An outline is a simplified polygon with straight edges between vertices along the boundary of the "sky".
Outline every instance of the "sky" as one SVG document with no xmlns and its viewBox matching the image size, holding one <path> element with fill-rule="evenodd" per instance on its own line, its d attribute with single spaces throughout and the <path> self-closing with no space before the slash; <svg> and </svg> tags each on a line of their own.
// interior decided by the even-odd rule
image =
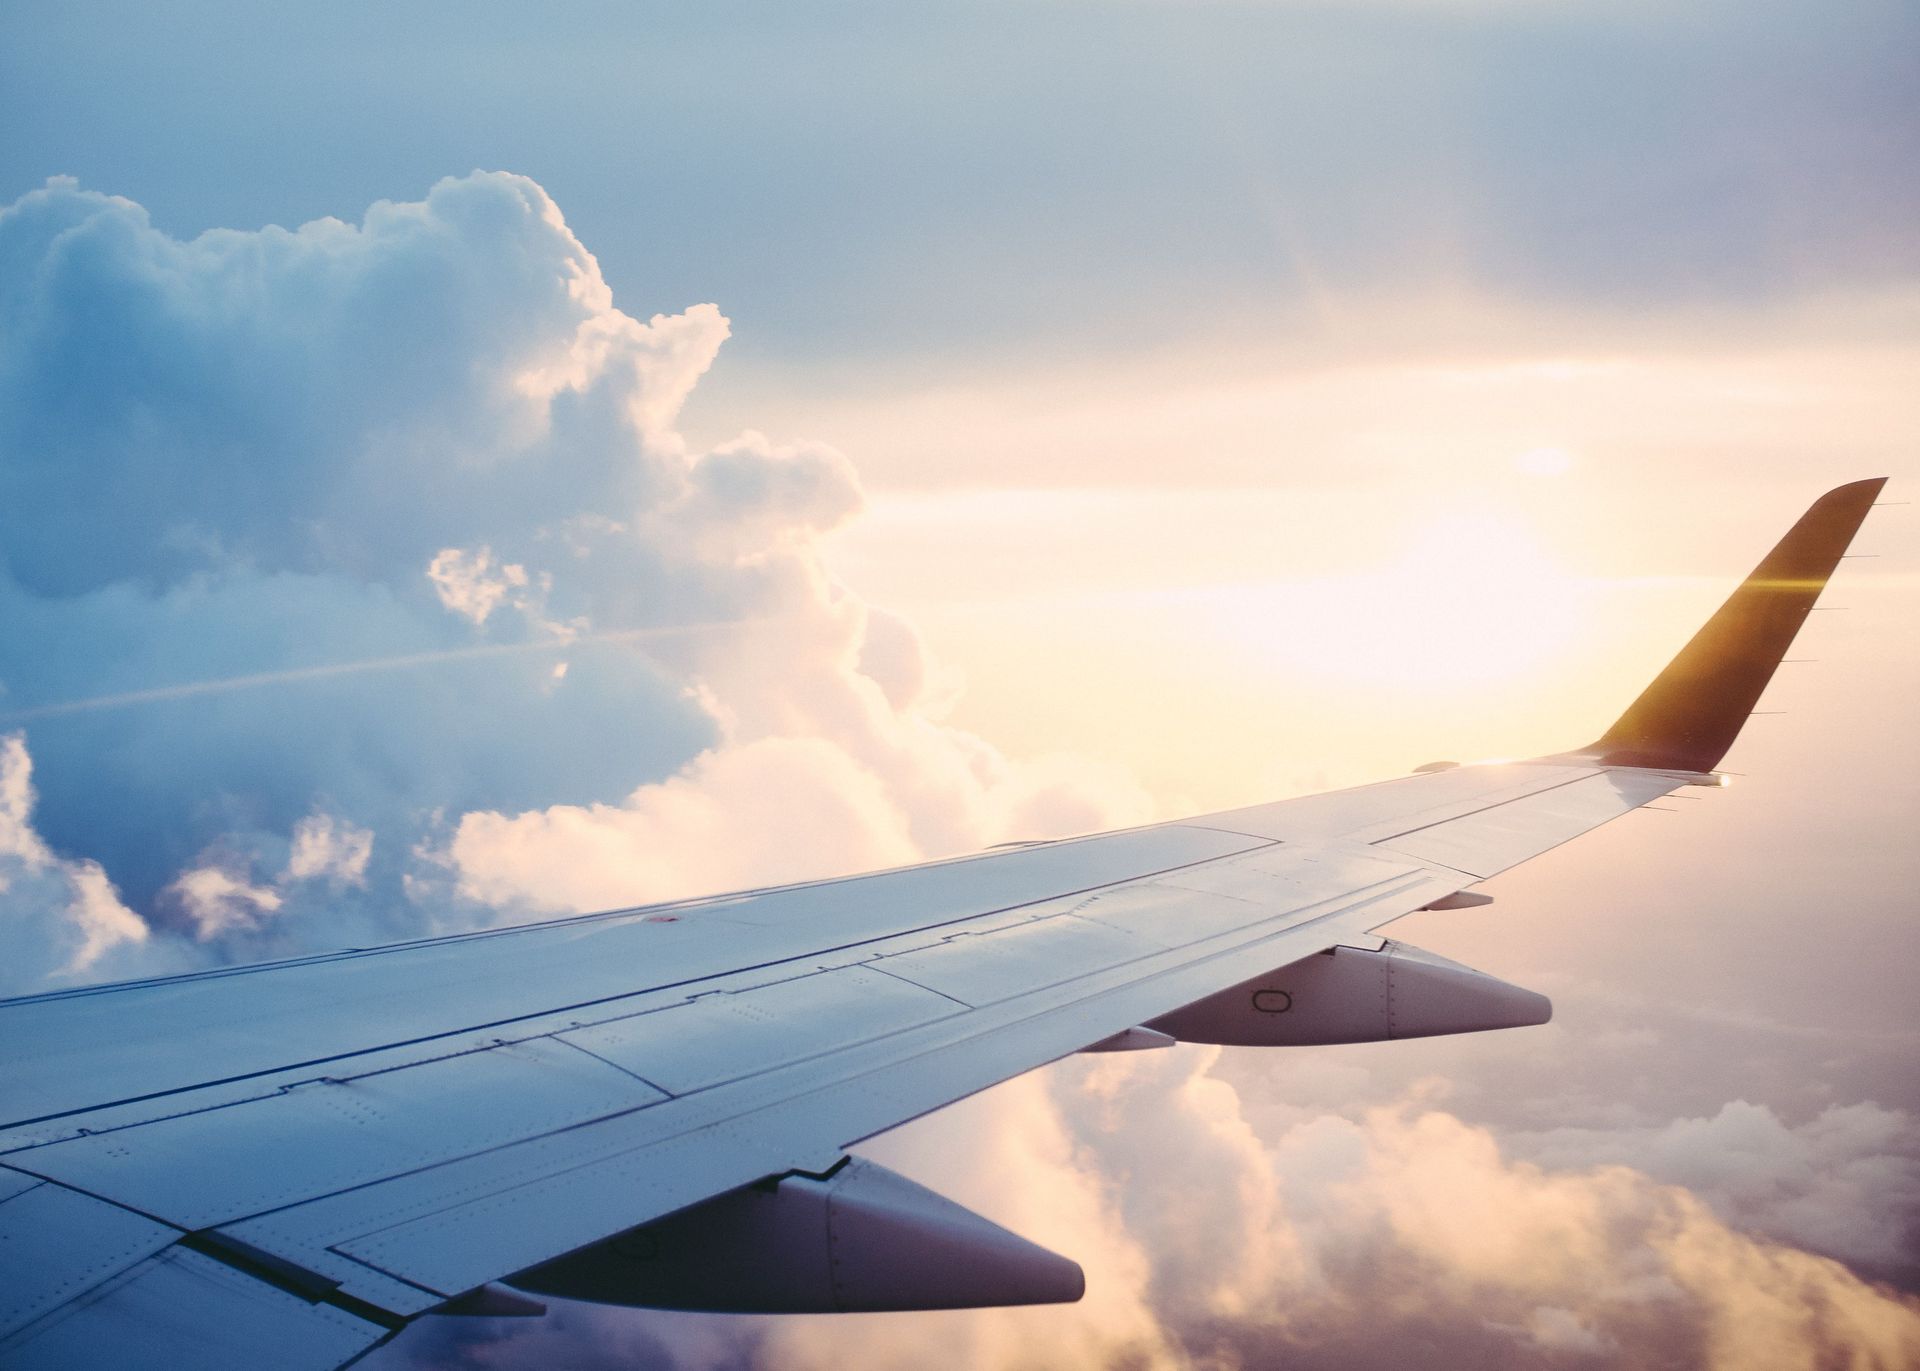
<svg viewBox="0 0 1920 1371">
<path fill-rule="evenodd" d="M 1320 1049 L 1180 1049 L 1059 1063 L 864 1145 L 873 1157 L 1086 1264 L 1090 1294 L 1073 1308 L 769 1320 L 561 1307 L 543 1323 L 425 1320 L 366 1363 L 387 1368 L 924 1366 L 929 1348 L 976 1367 L 1900 1367 L 1920 1362 L 1920 1095 L 1915 1021 L 1920 580 L 1912 500 L 1920 435 L 1920 17 L 1900 3 L 1010 2 L 926 5 L 10 5 L 0 63 L 0 994 L 282 955 L 857 869 L 1346 785 L 1445 761 L 1551 753 L 1594 738 L 1807 503 L 1843 480 L 1893 477 L 1848 563 L 1728 762 L 1735 785 L 1634 815 L 1489 883 L 1491 908 L 1410 917 L 1392 935 L 1552 995 L 1554 1023 L 1509 1033 Z"/>
</svg>

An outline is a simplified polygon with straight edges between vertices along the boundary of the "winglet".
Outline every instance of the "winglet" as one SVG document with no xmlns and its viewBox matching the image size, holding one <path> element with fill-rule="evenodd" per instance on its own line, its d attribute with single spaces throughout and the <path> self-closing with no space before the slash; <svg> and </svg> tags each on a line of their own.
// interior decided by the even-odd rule
<svg viewBox="0 0 1920 1371">
<path fill-rule="evenodd" d="M 1724 757 L 1886 481 L 1884 477 L 1844 484 L 1819 498 L 1703 627 L 1598 742 L 1585 750 L 1610 765 L 1707 772 Z"/>
</svg>

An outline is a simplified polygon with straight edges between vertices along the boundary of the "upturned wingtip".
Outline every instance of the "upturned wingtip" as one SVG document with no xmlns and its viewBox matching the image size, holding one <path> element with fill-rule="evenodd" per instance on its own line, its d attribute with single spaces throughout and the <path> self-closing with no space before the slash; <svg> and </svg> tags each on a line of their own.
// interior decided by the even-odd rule
<svg viewBox="0 0 1920 1371">
<path fill-rule="evenodd" d="M 1816 499 L 1725 603 L 1600 740 L 1585 752 L 1611 765 L 1712 772 L 1731 745 L 1888 479 L 1878 476 L 1837 486 Z"/>
</svg>

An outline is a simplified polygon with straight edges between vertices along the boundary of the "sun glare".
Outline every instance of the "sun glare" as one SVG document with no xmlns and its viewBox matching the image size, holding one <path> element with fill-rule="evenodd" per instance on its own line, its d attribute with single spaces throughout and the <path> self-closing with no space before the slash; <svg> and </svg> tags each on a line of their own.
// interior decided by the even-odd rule
<svg viewBox="0 0 1920 1371">
<path fill-rule="evenodd" d="M 1516 522 L 1486 513 L 1440 517 L 1413 536 L 1395 561 L 1360 574 L 1241 588 L 1234 592 L 1231 627 L 1273 667 L 1393 692 L 1483 684 L 1535 673 L 1550 665 L 1580 633 L 1588 618 L 1585 589 Z"/>
<path fill-rule="evenodd" d="M 1574 465 L 1574 456 L 1564 448 L 1548 446 L 1536 448 L 1523 452 L 1514 459 L 1514 468 L 1522 474 L 1538 477 L 1558 477 L 1566 475 Z"/>
</svg>

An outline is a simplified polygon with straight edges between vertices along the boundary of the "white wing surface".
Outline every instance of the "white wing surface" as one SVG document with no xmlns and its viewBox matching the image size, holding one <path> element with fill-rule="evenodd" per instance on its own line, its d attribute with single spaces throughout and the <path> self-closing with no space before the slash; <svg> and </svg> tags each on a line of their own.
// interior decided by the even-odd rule
<svg viewBox="0 0 1920 1371">
<path fill-rule="evenodd" d="M 635 1304 L 771 1310 L 913 1308 L 1076 1298 L 1078 1268 L 869 1163 L 845 1162 L 851 1144 L 1075 1051 L 1192 1041 L 1282 1043 L 1350 1041 L 1541 1022 L 1544 999 L 1376 937 L 1374 931 L 1637 807 L 1711 773 L 1880 488 L 1874 480 L 1823 496 L 1615 728 L 1590 749 L 1527 763 L 1445 769 L 1341 792 L 864 876 L 412 943 L 0 1002 L 0 1366 L 338 1367 L 425 1313 L 538 1313 L 522 1290 Z"/>
</svg>

